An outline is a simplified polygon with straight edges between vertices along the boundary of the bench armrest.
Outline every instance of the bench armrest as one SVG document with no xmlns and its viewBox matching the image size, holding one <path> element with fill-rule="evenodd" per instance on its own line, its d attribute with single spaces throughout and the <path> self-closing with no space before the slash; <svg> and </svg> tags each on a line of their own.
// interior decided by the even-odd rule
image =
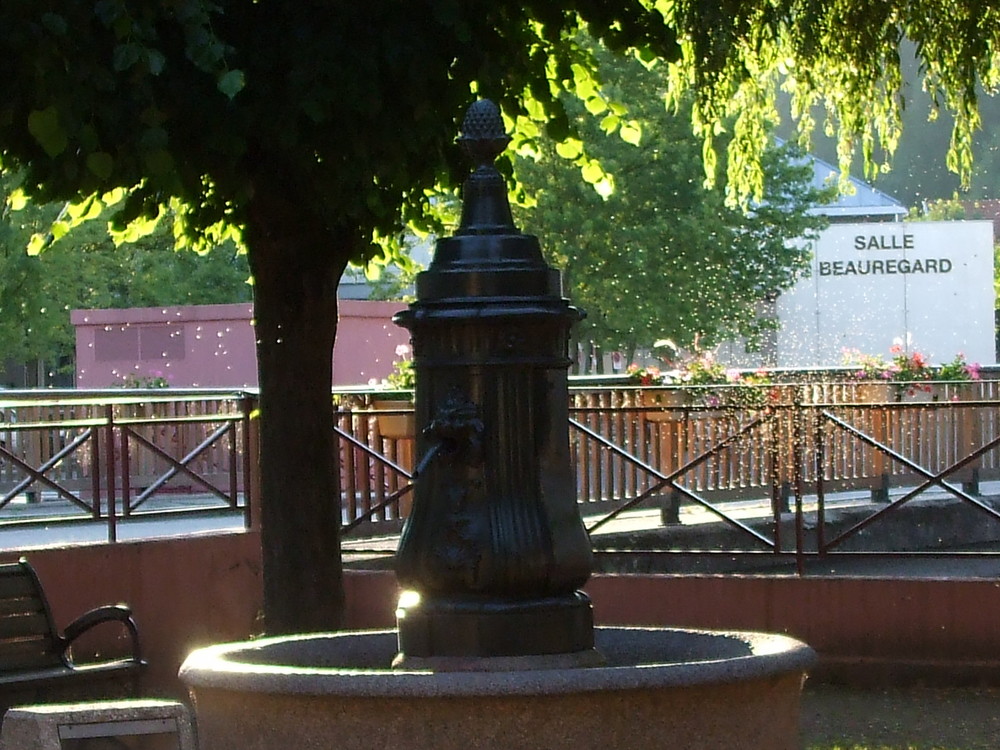
<svg viewBox="0 0 1000 750">
<path fill-rule="evenodd" d="M 137 663 L 142 661 L 137 627 L 129 607 L 125 605 L 106 605 L 89 610 L 73 621 L 66 627 L 62 638 L 64 654 L 75 639 L 95 626 L 105 622 L 119 622 L 123 624 L 129 633 L 131 644 L 131 651 L 130 658 Z"/>
</svg>

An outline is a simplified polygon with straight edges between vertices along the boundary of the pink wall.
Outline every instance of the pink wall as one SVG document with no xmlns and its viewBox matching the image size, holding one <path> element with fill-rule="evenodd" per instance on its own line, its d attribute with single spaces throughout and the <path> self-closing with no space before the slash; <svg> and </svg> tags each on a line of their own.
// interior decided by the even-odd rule
<svg viewBox="0 0 1000 750">
<path fill-rule="evenodd" d="M 120 385 L 129 374 L 139 378 L 164 377 L 172 387 L 256 387 L 257 377 L 251 304 L 238 304 L 72 311 L 71 320 L 76 330 L 76 386 L 80 388 L 104 388 Z M 370 378 L 383 378 L 391 371 L 397 345 L 409 341 L 408 332 L 391 323 L 391 316 L 403 307 L 403 303 L 357 300 L 342 300 L 333 364 L 333 385 L 365 384 Z"/>
</svg>

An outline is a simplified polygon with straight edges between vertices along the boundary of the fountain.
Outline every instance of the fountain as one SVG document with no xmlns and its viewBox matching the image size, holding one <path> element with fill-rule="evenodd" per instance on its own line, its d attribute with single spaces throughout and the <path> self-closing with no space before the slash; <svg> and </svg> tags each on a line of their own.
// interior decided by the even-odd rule
<svg viewBox="0 0 1000 750">
<path fill-rule="evenodd" d="M 398 630 L 307 634 L 208 647 L 190 654 L 180 672 L 194 699 L 201 750 L 312 748 L 601 748 L 754 748 L 774 750 L 797 748 L 800 684 L 815 655 L 806 645 L 781 635 L 654 628 L 594 628 L 590 601 L 579 589 L 591 574 L 591 547 L 579 515 L 568 447 L 567 347 L 570 328 L 581 314 L 562 297 L 558 273 L 545 264 L 536 238 L 518 232 L 512 221 L 504 182 L 493 163 L 508 143 L 497 107 L 484 99 L 469 108 L 460 142 L 477 167 L 465 184 L 462 223 L 455 236 L 439 240 L 432 266 L 418 278 L 416 302 L 396 320 L 411 331 L 415 368 L 418 467 L 414 503 L 396 557 L 396 574 L 404 590 L 397 609 Z"/>
</svg>

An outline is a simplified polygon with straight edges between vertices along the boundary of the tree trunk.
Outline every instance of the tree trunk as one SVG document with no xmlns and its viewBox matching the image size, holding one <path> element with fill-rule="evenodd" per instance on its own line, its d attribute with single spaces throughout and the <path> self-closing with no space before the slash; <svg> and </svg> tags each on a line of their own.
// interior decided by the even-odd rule
<svg viewBox="0 0 1000 750">
<path fill-rule="evenodd" d="M 260 445 L 261 509 L 265 630 L 269 635 L 327 630 L 342 627 L 344 599 L 339 531 L 341 523 L 338 444 L 334 436 L 331 392 L 332 351 L 337 325 L 337 284 L 351 252 L 350 233 L 333 231 L 317 222 L 283 197 L 255 196 L 248 218 L 246 236 L 254 282 L 255 326 L 260 392 Z"/>
</svg>

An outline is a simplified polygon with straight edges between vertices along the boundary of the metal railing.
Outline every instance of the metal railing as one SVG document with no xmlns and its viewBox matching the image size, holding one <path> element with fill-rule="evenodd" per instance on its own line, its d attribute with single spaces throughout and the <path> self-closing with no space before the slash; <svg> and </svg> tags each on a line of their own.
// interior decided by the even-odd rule
<svg viewBox="0 0 1000 750">
<path fill-rule="evenodd" d="M 826 381 L 781 385 L 682 389 L 639 389 L 619 383 L 571 388 L 570 445 L 581 511 L 594 532 L 636 508 L 659 508 L 666 523 L 678 522 L 681 507 L 700 509 L 744 536 L 753 548 L 779 554 L 833 553 L 930 488 L 974 509 L 990 522 L 999 517 L 977 493 L 981 483 L 1000 478 L 1000 395 L 997 380 L 934 385 L 938 401 L 896 401 L 893 391 L 867 395 L 860 383 Z M 241 512 L 249 525 L 257 479 L 252 393 L 161 391 L 94 393 L 70 392 L 0 395 L 0 524 L 39 522 L 37 509 L 61 503 L 67 519 L 107 522 L 109 539 L 115 540 L 117 524 L 149 513 Z M 399 532 L 410 508 L 415 451 L 411 404 L 398 401 L 376 405 L 371 390 L 353 389 L 334 394 L 335 426 L 338 438 L 343 529 L 351 537 L 390 535 Z M 830 496 L 860 490 L 880 505 L 857 528 L 826 532 L 824 515 Z M 749 523 L 731 510 L 732 501 L 757 500 L 771 528 Z M 811 508 L 818 530 L 804 530 L 804 503 Z M 796 510 L 799 526 L 786 524 Z M 197 502 L 176 503 L 177 498 L 197 498 Z"/>
<path fill-rule="evenodd" d="M 242 393 L 174 393 L 148 392 L 112 395 L 69 392 L 20 393 L 0 399 L 0 527 L 88 520 L 106 524 L 108 541 L 116 541 L 119 522 L 145 517 L 230 511 L 241 514 L 249 526 L 255 470 L 250 451 L 252 398 Z"/>
<path fill-rule="evenodd" d="M 902 511 L 929 490 L 976 516 L 974 532 L 962 539 L 954 529 L 921 529 L 929 555 L 948 546 L 992 541 L 992 549 L 1000 549 L 1000 514 L 993 502 L 980 496 L 981 483 L 1000 478 L 1000 440 L 996 424 L 1000 413 L 995 382 L 935 384 L 915 402 L 904 393 L 897 402 L 895 387 L 884 389 L 874 402 L 855 383 L 771 387 L 765 404 L 719 411 L 703 406 L 658 407 L 624 423 L 624 433 L 637 451 L 630 454 L 614 437 L 622 433 L 621 409 L 608 409 L 599 431 L 575 423 L 587 444 L 579 452 L 581 456 L 613 455 L 632 472 L 618 485 L 633 488 L 630 498 L 620 500 L 605 490 L 580 499 L 586 504 L 613 504 L 613 508 L 588 527 L 595 532 L 628 510 L 646 505 L 660 506 L 664 522 L 681 522 L 678 511 L 681 502 L 705 510 L 738 532 L 723 549 L 699 550 L 697 554 L 736 558 L 743 554 L 792 557 L 800 573 L 809 557 L 868 554 L 907 556 L 924 554 L 913 548 L 892 550 L 864 537 L 891 517 L 903 524 L 955 526 L 954 507 L 932 519 L 907 519 Z M 860 489 L 869 496 L 845 523 L 834 524 L 827 512 L 831 500 Z M 756 525 L 742 522 L 726 499 L 759 498 Z M 668 534 L 656 545 L 617 552 L 695 554 L 694 550 L 671 546 Z M 593 422 L 600 406 L 581 412 Z M 615 474 L 615 467 L 605 459 L 604 476 Z M 997 552 L 981 551 L 973 554 L 997 556 Z M 594 463 L 590 460 L 576 463 L 578 467 Z"/>
</svg>

